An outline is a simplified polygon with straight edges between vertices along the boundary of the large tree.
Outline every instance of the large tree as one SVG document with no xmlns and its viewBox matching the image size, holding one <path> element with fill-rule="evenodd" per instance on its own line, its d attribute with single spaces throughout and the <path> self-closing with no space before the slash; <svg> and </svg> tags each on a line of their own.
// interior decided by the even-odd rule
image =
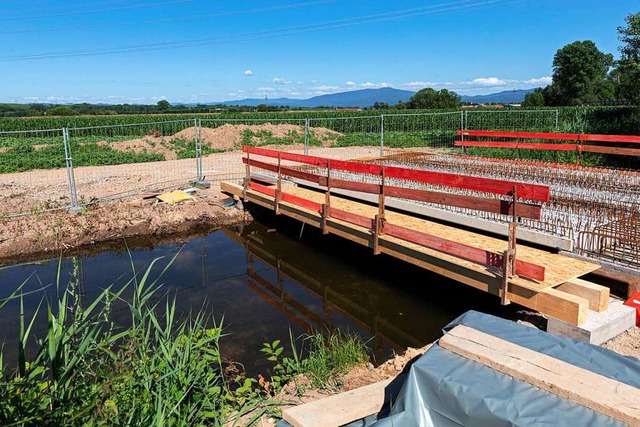
<svg viewBox="0 0 640 427">
<path fill-rule="evenodd" d="M 527 108 L 534 107 L 540 107 L 545 105 L 544 93 L 543 88 L 536 88 L 533 92 L 527 93 L 521 106 Z"/>
<path fill-rule="evenodd" d="M 621 56 L 614 74 L 614 78 L 618 81 L 617 94 L 618 98 L 632 101 L 635 104 L 640 104 L 640 13 L 630 14 L 625 18 L 626 26 L 618 27 L 618 33 L 619 39 L 623 44 L 619 48 Z"/>
<path fill-rule="evenodd" d="M 557 51 L 553 61 L 553 82 L 547 93 L 546 103 L 550 105 L 576 105 L 614 99 L 614 83 L 608 78 L 609 70 L 614 63 L 612 55 L 601 52 L 591 40 L 577 41 L 567 45 Z"/>
<path fill-rule="evenodd" d="M 460 104 L 460 97 L 454 92 L 444 89 L 437 91 L 431 88 L 426 88 L 419 91 L 410 98 L 408 105 L 410 108 L 421 109 L 432 109 L 457 108 Z"/>
</svg>

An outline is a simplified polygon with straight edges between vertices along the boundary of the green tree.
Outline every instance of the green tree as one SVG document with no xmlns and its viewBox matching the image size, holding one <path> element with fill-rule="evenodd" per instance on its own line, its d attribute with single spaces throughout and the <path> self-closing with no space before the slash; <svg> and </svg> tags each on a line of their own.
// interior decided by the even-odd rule
<svg viewBox="0 0 640 427">
<path fill-rule="evenodd" d="M 157 106 L 160 111 L 166 111 L 170 109 L 171 105 L 167 100 L 161 100 L 157 102 Z"/>
<path fill-rule="evenodd" d="M 46 115 L 49 116 L 71 116 L 79 114 L 75 110 L 68 106 L 56 106 L 46 110 Z"/>
<path fill-rule="evenodd" d="M 420 109 L 433 109 L 456 108 L 460 106 L 460 97 L 454 92 L 444 89 L 437 91 L 431 88 L 426 88 L 419 91 L 411 97 L 407 105 L 409 108 Z"/>
<path fill-rule="evenodd" d="M 557 51 L 553 61 L 553 82 L 548 91 L 548 105 L 576 105 L 614 99 L 614 86 L 612 81 L 608 79 L 608 73 L 610 68 L 614 63 L 612 55 L 601 52 L 591 40 L 577 41 L 567 45 Z"/>
<path fill-rule="evenodd" d="M 259 104 L 257 107 L 257 111 L 260 112 L 267 112 L 268 110 L 268 108 L 266 104 Z"/>
<path fill-rule="evenodd" d="M 624 44 L 618 48 L 621 55 L 614 73 L 614 79 L 618 82 L 617 91 L 617 98 L 631 101 L 635 104 L 640 104 L 640 12 L 627 15 L 626 20 L 626 26 L 618 27 L 618 38 Z"/>
<path fill-rule="evenodd" d="M 522 104 L 522 107 L 540 107 L 545 105 L 544 90 L 541 88 L 536 88 L 533 92 L 527 93 Z"/>
</svg>

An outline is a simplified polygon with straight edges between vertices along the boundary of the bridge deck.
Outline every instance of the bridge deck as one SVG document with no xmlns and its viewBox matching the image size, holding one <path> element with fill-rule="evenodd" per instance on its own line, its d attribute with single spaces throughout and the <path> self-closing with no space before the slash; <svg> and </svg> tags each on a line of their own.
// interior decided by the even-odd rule
<svg viewBox="0 0 640 427">
<path fill-rule="evenodd" d="M 514 302 L 568 322 L 578 325 L 586 321 L 589 301 L 554 288 L 559 285 L 598 269 L 599 265 L 519 244 L 516 258 L 546 267 L 544 281 L 515 276 L 509 280 L 509 299 Z M 381 252 L 414 264 L 498 296 L 501 278 L 499 270 L 394 237 L 382 235 L 379 242 Z M 503 252 L 508 244 L 505 240 L 396 212 L 386 211 L 386 221 L 390 223 L 490 251 Z M 373 247 L 373 237 L 369 229 L 330 217 L 327 223 L 330 232 L 369 247 Z M 280 201 L 280 213 L 317 227 L 321 226 L 321 213 L 296 205 Z M 332 195 L 331 206 L 344 211 L 372 218 L 377 214 L 379 208 Z M 287 185 L 283 191 L 301 198 L 319 203 L 325 203 L 325 193 Z M 249 189 L 246 196 L 249 201 L 270 209 L 275 207 L 275 197 Z M 223 181 L 222 190 L 240 196 L 244 193 L 242 186 Z"/>
</svg>

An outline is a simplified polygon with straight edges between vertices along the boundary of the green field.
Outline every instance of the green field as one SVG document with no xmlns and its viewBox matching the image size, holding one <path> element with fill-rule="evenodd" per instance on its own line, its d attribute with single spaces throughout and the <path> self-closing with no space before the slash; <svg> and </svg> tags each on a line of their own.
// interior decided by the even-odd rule
<svg viewBox="0 0 640 427">
<path fill-rule="evenodd" d="M 74 165 L 106 165 L 164 160 L 166 156 L 152 149 L 132 150 L 114 149 L 114 143 L 158 136 L 169 137 L 183 131 L 180 137 L 153 139 L 149 144 L 160 144 L 178 158 L 190 158 L 195 156 L 194 138 L 187 129 L 193 128 L 197 121 L 202 121 L 202 128 L 214 129 L 227 125 L 284 124 L 295 125 L 300 130 L 289 130 L 285 136 L 275 136 L 268 131 L 244 129 L 241 142 L 233 148 L 243 145 L 301 144 L 305 142 L 304 125 L 307 118 L 310 130 L 307 139 L 310 146 L 380 146 L 382 136 L 386 148 L 435 147 L 451 147 L 463 119 L 467 129 L 547 131 L 623 134 L 639 133 L 640 126 L 640 107 L 567 107 L 559 109 L 557 128 L 555 110 L 546 111 L 524 112 L 517 109 L 452 111 L 409 110 L 403 111 L 393 110 L 383 111 L 384 119 L 380 117 L 380 111 L 342 112 L 246 113 L 239 114 L 141 115 L 8 118 L 0 119 L 0 173 L 64 167 L 65 163 L 62 128 L 68 127 Z M 521 150 L 520 158 L 548 161 L 575 162 L 575 154 Z M 582 158 L 583 164 L 633 167 L 638 163 L 636 159 L 588 155 Z M 482 149 L 468 149 L 469 154 L 497 157 L 514 158 L 519 154 L 514 150 Z M 203 144 L 203 155 L 221 151 Z M 25 132 L 25 131 L 52 129 L 45 132 Z"/>
</svg>

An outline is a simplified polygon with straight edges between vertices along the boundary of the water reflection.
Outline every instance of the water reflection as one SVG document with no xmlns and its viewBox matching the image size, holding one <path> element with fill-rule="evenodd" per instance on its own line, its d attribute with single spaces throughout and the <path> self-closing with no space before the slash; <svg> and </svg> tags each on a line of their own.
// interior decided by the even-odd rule
<svg viewBox="0 0 640 427">
<path fill-rule="evenodd" d="M 5 298 L 22 282 L 27 295 L 24 300 L 27 318 L 32 316 L 44 293 L 53 298 L 58 292 L 56 281 L 64 285 L 72 279 L 75 265 L 79 286 L 86 301 L 92 301 L 107 286 L 119 288 L 132 278 L 132 271 L 143 272 L 156 258 L 163 257 L 152 268 L 151 278 L 157 276 L 175 255 L 175 260 L 162 279 L 161 293 L 175 296 L 178 312 L 184 315 L 203 309 L 217 322 L 222 322 L 226 335 L 221 342 L 224 356 L 242 363 L 251 374 L 264 370 L 268 363 L 260 358 L 262 343 L 279 339 L 288 342 L 289 329 L 296 335 L 315 330 L 347 329 L 364 336 L 379 362 L 407 346 L 421 346 L 439 337 L 441 327 L 469 308 L 494 310 L 499 307 L 496 300 L 482 293 L 386 256 L 373 256 L 366 248 L 307 229 L 299 239 L 299 225 L 285 219 L 266 218 L 266 224 L 255 222 L 246 227 L 230 228 L 191 238 L 179 243 L 143 244 L 136 246 L 135 242 L 92 254 L 77 254 L 75 258 L 52 259 L 0 269 L 0 299 Z M 5 363 L 15 362 L 15 349 L 19 326 L 19 301 L 12 301 L 0 311 L 0 338 L 5 340 Z M 126 307 L 114 307 L 113 317 L 118 324 L 127 325 L 129 317 Z M 42 318 L 33 330 L 40 333 L 47 328 Z M 279 232 L 271 232 L 274 225 Z"/>
</svg>

